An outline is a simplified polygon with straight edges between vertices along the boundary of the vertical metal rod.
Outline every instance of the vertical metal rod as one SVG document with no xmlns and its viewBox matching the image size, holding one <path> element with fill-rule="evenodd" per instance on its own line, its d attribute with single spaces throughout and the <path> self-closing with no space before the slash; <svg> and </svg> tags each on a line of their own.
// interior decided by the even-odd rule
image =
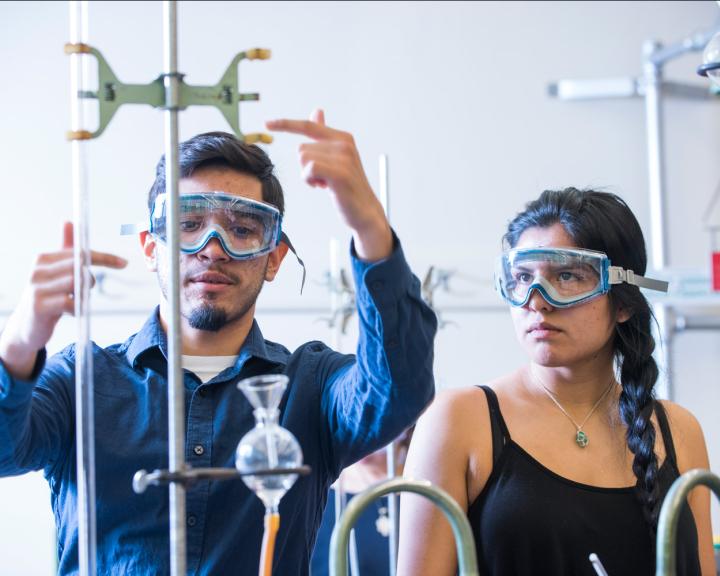
<svg viewBox="0 0 720 576">
<path fill-rule="evenodd" d="M 389 549 L 389 576 L 395 576 L 397 567 L 398 542 L 399 524 L 399 495 L 391 492 L 388 496 L 388 518 L 390 526 L 388 543 Z M 379 157 L 379 198 L 389 222 L 390 219 L 389 180 L 389 163 L 387 154 L 381 154 Z M 395 449 L 395 442 L 391 442 L 386 449 L 386 456 L 387 478 L 391 479 L 395 478 L 397 467 Z"/>
<path fill-rule="evenodd" d="M 388 500 L 389 540 L 388 538 L 389 554 L 389 576 L 395 576 L 397 568 L 399 521 L 399 494 L 390 492 L 387 496 Z M 387 468 L 387 478 L 392 479 L 396 477 L 395 441 L 386 448 Z"/>
<path fill-rule="evenodd" d="M 73 140 L 71 144 L 74 224 L 74 304 L 77 327 L 75 378 L 76 418 L 76 458 L 78 493 L 79 572 L 81 576 L 96 576 L 96 537 L 95 476 L 95 463 L 92 342 L 90 336 L 90 291 L 91 285 L 89 235 L 89 194 L 87 189 L 85 144 L 78 140 Z M 71 129 L 75 131 L 84 130 L 84 104 L 78 93 L 87 89 L 87 57 L 74 53 L 71 57 Z M 88 43 L 88 6 L 86 1 L 71 1 L 69 5 L 70 11 L 70 42 L 75 43 Z"/>
<path fill-rule="evenodd" d="M 338 523 L 342 514 L 344 507 L 344 495 L 343 484 L 342 471 L 340 475 L 336 481 L 335 486 L 334 504 L 335 510 L 335 523 Z"/>
<path fill-rule="evenodd" d="M 664 160 L 662 95 L 661 91 L 662 75 L 662 68 L 652 61 L 652 54 L 662 47 L 658 42 L 648 41 L 643 45 L 644 61 L 643 67 L 645 84 L 645 102 L 648 155 L 648 169 L 650 201 L 651 235 L 651 258 L 652 268 L 657 271 L 664 269 L 667 264 L 667 257 L 665 231 L 666 225 L 666 202 Z"/>
<path fill-rule="evenodd" d="M 662 44 L 653 40 L 648 40 L 643 45 L 643 68 L 645 92 L 646 131 L 647 135 L 649 200 L 651 233 L 650 238 L 650 263 L 653 270 L 660 271 L 668 265 L 666 234 L 666 192 L 664 162 L 664 139 L 662 93 L 662 64 L 654 62 L 653 55 L 662 49 Z M 656 356 L 660 369 L 661 379 L 658 385 L 658 396 L 670 399 L 674 397 L 672 370 L 672 325 L 668 322 L 673 311 L 661 303 L 653 307 L 658 326 L 658 346 Z"/>
<path fill-rule="evenodd" d="M 660 373 L 656 387 L 657 398 L 674 399 L 674 389 L 672 376 L 673 368 L 672 346 L 673 344 L 676 321 L 676 316 L 672 307 L 659 303 L 652 306 L 654 315 L 657 322 L 657 329 L 655 334 L 657 345 L 655 354 L 657 362 L 659 366 Z"/>
<path fill-rule="evenodd" d="M 180 267 L 178 225 L 179 216 L 178 199 L 179 160 L 178 156 L 179 138 L 178 122 L 179 80 L 177 73 L 177 4 L 175 0 L 163 0 L 164 38 L 164 81 L 166 100 L 165 107 L 164 144 L 165 152 L 166 190 L 168 201 L 168 215 L 169 288 L 168 349 L 168 405 L 169 469 L 171 473 L 184 470 L 185 462 L 184 388 L 181 361 L 182 347 L 180 305 Z M 171 575 L 176 576 L 186 576 L 186 533 L 185 524 L 186 508 L 185 487 L 179 483 L 169 483 L 169 504 Z"/>
<path fill-rule="evenodd" d="M 359 565 L 359 558 L 357 546 L 356 533 L 355 529 L 351 529 L 350 533 L 349 546 L 349 556 L 350 572 L 350 576 L 362 576 Z"/>
</svg>

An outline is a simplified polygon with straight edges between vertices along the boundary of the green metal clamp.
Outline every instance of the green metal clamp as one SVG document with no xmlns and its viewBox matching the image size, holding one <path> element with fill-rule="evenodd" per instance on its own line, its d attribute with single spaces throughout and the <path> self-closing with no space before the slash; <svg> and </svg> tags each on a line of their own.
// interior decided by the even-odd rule
<svg viewBox="0 0 720 576">
<path fill-rule="evenodd" d="M 69 55 L 93 55 L 98 62 L 98 91 L 80 91 L 77 97 L 97 99 L 99 103 L 99 119 L 97 131 L 92 132 L 85 130 L 68 131 L 67 136 L 68 140 L 84 140 L 96 138 L 101 135 L 120 106 L 127 104 L 147 104 L 156 108 L 166 109 L 164 74 L 148 84 L 128 84 L 120 82 L 103 55 L 95 48 L 83 43 L 67 43 L 64 52 Z M 272 136 L 262 133 L 243 134 L 240 129 L 239 121 L 239 102 L 259 100 L 259 93 L 239 93 L 238 67 L 241 60 L 262 60 L 269 59 L 271 55 L 270 50 L 257 48 L 238 53 L 232 60 L 218 83 L 212 86 L 195 86 L 184 83 L 182 74 L 180 76 L 180 96 L 177 110 L 183 110 L 189 106 L 200 105 L 216 107 L 223 115 L 238 138 L 250 143 L 260 142 L 267 143 L 272 142 Z"/>
</svg>

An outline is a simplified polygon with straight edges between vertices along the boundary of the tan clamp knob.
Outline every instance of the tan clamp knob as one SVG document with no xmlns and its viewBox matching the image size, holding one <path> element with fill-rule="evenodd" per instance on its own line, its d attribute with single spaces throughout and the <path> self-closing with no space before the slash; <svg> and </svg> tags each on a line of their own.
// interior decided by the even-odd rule
<svg viewBox="0 0 720 576">
<path fill-rule="evenodd" d="M 271 49 L 256 48 L 246 51 L 245 57 L 250 60 L 265 60 L 270 59 L 271 55 Z"/>
<path fill-rule="evenodd" d="M 273 136 L 265 133 L 249 133 L 244 135 L 244 142 L 250 144 L 259 143 L 269 144 L 273 142 Z"/>
<path fill-rule="evenodd" d="M 74 131 L 66 131 L 66 140 L 71 141 L 79 141 L 88 140 L 93 138 L 92 132 L 85 130 L 76 130 Z"/>
<path fill-rule="evenodd" d="M 66 55 L 75 54 L 87 54 L 91 52 L 91 48 L 89 45 L 82 43 L 66 43 L 64 46 L 64 51 Z"/>
</svg>

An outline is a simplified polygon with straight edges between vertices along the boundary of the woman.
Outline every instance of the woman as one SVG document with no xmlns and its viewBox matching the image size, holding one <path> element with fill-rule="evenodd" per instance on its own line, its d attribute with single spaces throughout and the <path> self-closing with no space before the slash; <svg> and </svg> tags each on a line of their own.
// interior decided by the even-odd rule
<svg viewBox="0 0 720 576">
<path fill-rule="evenodd" d="M 545 192 L 511 222 L 503 240 L 506 249 L 498 269 L 497 282 L 503 298 L 510 303 L 516 334 L 529 357 L 529 365 L 486 386 L 448 391 L 438 397 L 417 426 L 407 462 L 406 476 L 428 479 L 451 494 L 467 513 L 475 536 L 480 572 L 485 575 L 519 576 L 545 574 L 557 576 L 595 575 L 588 554 L 596 553 L 610 576 L 654 574 L 654 544 L 661 501 L 673 481 L 686 470 L 710 467 L 700 425 L 688 411 L 670 402 L 654 400 L 653 391 L 659 372 L 654 359 L 650 308 L 638 285 L 662 290 L 662 283 L 641 277 L 647 268 L 644 239 L 636 218 L 620 198 L 612 194 L 572 189 Z M 416 496 L 402 497 L 399 576 L 455 575 L 457 562 L 452 531 L 439 510 Z M 709 492 L 704 487 L 693 491 L 679 521 L 678 574 L 715 576 L 710 523 Z"/>
</svg>

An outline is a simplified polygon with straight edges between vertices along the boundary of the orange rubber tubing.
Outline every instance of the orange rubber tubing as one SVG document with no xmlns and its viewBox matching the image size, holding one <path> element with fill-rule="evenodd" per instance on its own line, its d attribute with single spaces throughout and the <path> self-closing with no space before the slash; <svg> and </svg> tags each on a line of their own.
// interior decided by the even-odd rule
<svg viewBox="0 0 720 576">
<path fill-rule="evenodd" d="M 272 572 L 273 560 L 276 537 L 280 524 L 280 515 L 277 513 L 267 513 L 264 518 L 264 530 L 260 563 L 259 576 L 271 576 Z"/>
</svg>

